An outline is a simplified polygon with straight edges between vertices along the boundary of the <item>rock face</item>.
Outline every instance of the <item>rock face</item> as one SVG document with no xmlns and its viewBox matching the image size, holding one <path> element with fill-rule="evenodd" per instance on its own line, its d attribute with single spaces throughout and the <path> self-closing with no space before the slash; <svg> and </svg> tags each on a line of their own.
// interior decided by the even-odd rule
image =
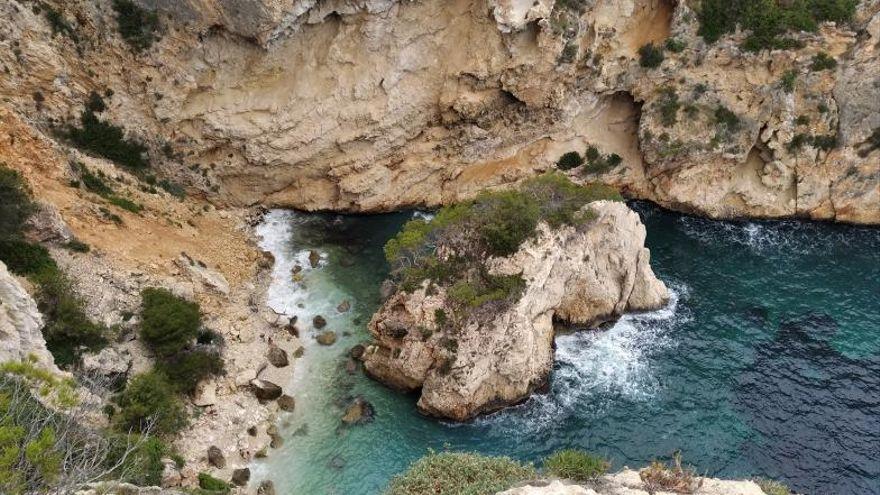
<svg viewBox="0 0 880 495">
<path fill-rule="evenodd" d="M 583 486 L 558 480 L 532 482 L 520 487 L 515 487 L 497 494 L 498 495 L 649 495 L 640 478 L 638 470 L 624 469 L 619 472 L 601 477 L 597 482 Z M 765 495 L 759 486 L 751 481 L 724 480 L 711 478 L 702 478 L 703 484 L 697 493 L 704 495 Z M 656 492 L 665 494 L 666 492 Z"/>
<path fill-rule="evenodd" d="M 0 83 L 0 96 L 33 126 L 79 114 L 89 88 L 110 87 L 116 92 L 105 118 L 122 121 L 157 151 L 166 142 L 182 155 L 163 167 L 218 204 L 287 206 L 305 209 L 375 211 L 451 203 L 490 187 L 508 185 L 552 167 L 563 152 L 583 152 L 589 144 L 622 157 L 621 165 L 578 176 L 621 186 L 630 197 L 649 199 L 671 208 L 716 217 L 803 217 L 869 224 L 880 223 L 877 163 L 880 149 L 868 152 L 867 140 L 878 127 L 878 3 L 862 1 L 851 26 L 825 24 L 815 33 L 793 33 L 802 49 L 749 52 L 739 48 L 745 33 L 728 34 L 710 45 L 697 35 L 699 20 L 690 3 L 670 0 L 600 0 L 593 2 L 502 0 L 138 0 L 139 5 L 159 9 L 166 36 L 137 58 L 121 46 L 110 15 L 85 0 L 71 0 L 58 7 L 65 19 L 73 21 L 79 37 L 96 45 L 80 56 L 74 44 L 52 35 L 40 13 L 2 5 L 0 31 L 21 46 L 0 54 L 0 63 L 13 69 Z M 672 37 L 683 47 L 654 68 L 640 67 L 637 49 L 648 43 L 662 44 Z M 835 69 L 812 71 L 811 57 L 823 51 L 839 61 Z M 719 125 L 716 113 L 721 106 L 737 116 L 737 125 Z M 797 77 L 791 91 L 779 83 L 789 72 Z M 97 76 L 92 67 L 126 67 Z M 679 107 L 664 117 L 672 93 Z M 31 96 L 39 92 L 47 100 L 36 106 Z"/>
<path fill-rule="evenodd" d="M 517 252 L 506 258 L 495 258 L 486 262 L 491 274 L 503 275 L 521 274 L 527 285 L 520 299 L 501 312 L 481 321 L 469 319 L 456 331 L 449 330 L 436 316 L 448 310 L 444 288 L 426 292 L 425 286 L 410 293 L 396 292 L 372 318 L 369 327 L 376 341 L 362 356 L 367 373 L 390 386 L 407 391 L 422 390 L 418 405 L 422 412 L 461 421 L 520 401 L 547 382 L 553 360 L 554 318 L 581 325 L 594 325 L 619 316 L 625 312 L 660 308 L 669 298 L 664 284 L 655 277 L 649 265 L 649 251 L 644 246 L 646 232 L 637 215 L 621 202 L 599 201 L 586 206 L 594 211 L 595 219 L 585 228 L 564 227 L 552 230 L 542 223 L 537 238 L 525 242 Z"/>
<path fill-rule="evenodd" d="M 41 330 L 44 322 L 35 302 L 14 276 L 7 269 L 6 265 L 0 261 L 0 362 L 13 360 L 18 361 L 26 359 L 30 356 L 36 357 L 39 363 L 53 371 L 58 372 L 53 359 L 47 348 Z"/>
</svg>

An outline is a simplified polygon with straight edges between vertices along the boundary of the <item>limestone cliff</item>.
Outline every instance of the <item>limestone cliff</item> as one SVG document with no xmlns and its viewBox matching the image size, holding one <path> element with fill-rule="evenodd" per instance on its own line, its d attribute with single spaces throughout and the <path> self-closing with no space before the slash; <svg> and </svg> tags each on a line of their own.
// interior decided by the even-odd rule
<svg viewBox="0 0 880 495">
<path fill-rule="evenodd" d="M 379 380 L 402 390 L 421 390 L 418 408 L 425 413 L 460 420 L 518 402 L 546 384 L 553 362 L 554 319 L 581 325 L 593 325 L 620 316 L 623 312 L 653 309 L 662 306 L 668 297 L 666 287 L 654 276 L 649 264 L 649 251 L 644 246 L 646 232 L 637 215 L 620 202 L 598 201 L 585 206 L 596 215 L 586 226 L 551 229 L 542 223 L 537 237 L 524 243 L 511 257 L 489 259 L 486 263 L 490 273 L 498 275 L 520 274 L 527 284 L 518 300 L 503 308 L 474 309 L 451 324 L 441 315 L 454 315 L 446 289 L 425 284 L 414 292 L 397 291 L 372 318 L 369 327 L 376 341 L 363 355 L 366 372 Z"/>
<path fill-rule="evenodd" d="M 9 273 L 5 264 L 0 261 L 0 362 L 25 360 L 32 356 L 36 358 L 41 365 L 54 372 L 58 372 L 51 355 L 46 347 L 46 343 L 41 332 L 43 320 L 35 302 L 17 279 Z"/>
<path fill-rule="evenodd" d="M 874 133 L 880 127 L 878 82 L 879 1 L 863 0 L 850 27 L 827 22 L 815 33 L 792 33 L 793 49 L 749 52 L 739 47 L 744 33 L 729 34 L 710 44 L 697 35 L 696 2 L 663 0 L 601 0 L 577 2 L 498 0 L 299 0 L 291 2 L 272 0 L 137 0 L 161 14 L 160 40 L 146 52 L 134 53 L 120 40 L 108 0 L 50 2 L 72 27 L 77 39 L 53 33 L 43 14 L 16 0 L 1 5 L 0 30 L 9 49 L 0 52 L 0 62 L 7 70 L 0 83 L 4 103 L 42 131 L 76 118 L 90 90 L 115 91 L 107 116 L 150 145 L 157 168 L 220 205 L 265 204 L 311 209 L 371 211 L 450 203 L 489 187 L 509 184 L 552 167 L 563 153 L 593 146 L 623 158 L 614 169 L 573 174 L 580 180 L 599 180 L 621 186 L 629 196 L 652 200 L 671 208 L 717 217 L 804 217 L 873 224 L 880 222 L 880 150 L 872 147 Z M 656 68 L 641 67 L 637 50 L 648 43 L 662 44 L 670 38 L 678 44 Z M 811 59 L 823 51 L 838 61 L 836 68 L 814 71 Z M 729 126 L 716 118 L 722 107 L 735 118 Z M 790 89 L 780 81 L 794 76 Z"/>
<path fill-rule="evenodd" d="M 496 495 L 649 495 L 651 492 L 645 488 L 638 471 L 626 468 L 616 473 L 603 476 L 598 480 L 585 486 L 559 480 L 554 480 L 533 482 L 501 492 Z M 745 480 L 727 480 L 701 477 L 702 485 L 696 493 L 704 495 L 766 495 L 756 482 Z M 658 491 L 658 495 L 672 492 Z"/>
</svg>

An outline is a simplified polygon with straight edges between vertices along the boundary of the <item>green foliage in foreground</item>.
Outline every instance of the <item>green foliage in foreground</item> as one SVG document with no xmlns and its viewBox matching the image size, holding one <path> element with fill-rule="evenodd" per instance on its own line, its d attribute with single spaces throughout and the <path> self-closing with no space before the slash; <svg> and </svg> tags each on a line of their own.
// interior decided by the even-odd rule
<svg viewBox="0 0 880 495">
<path fill-rule="evenodd" d="M 544 460 L 543 466 L 546 471 L 556 477 L 574 480 L 579 482 L 594 480 L 603 475 L 610 467 L 610 462 L 604 458 L 584 451 L 573 449 L 567 449 L 555 453 Z"/>
<path fill-rule="evenodd" d="M 755 482 L 761 489 L 766 495 L 790 495 L 791 493 L 790 489 L 785 485 L 779 482 L 773 480 L 763 479 L 754 479 Z"/>
<path fill-rule="evenodd" d="M 415 462 L 405 473 L 394 478 L 385 495 L 490 495 L 509 488 L 517 483 L 537 476 L 534 468 L 505 457 L 488 457 L 475 454 L 446 452 L 442 453 L 431 453 Z"/>
<path fill-rule="evenodd" d="M 792 1 L 766 0 L 702 0 L 699 11 L 700 28 L 698 33 L 709 43 L 715 42 L 724 34 L 733 32 L 737 26 L 750 33 L 742 47 L 749 51 L 758 51 L 764 49 L 784 49 L 797 47 L 795 43 L 784 35 L 793 31 L 817 31 L 819 22 L 832 21 L 840 23 L 849 21 L 853 16 L 858 0 L 796 0 Z"/>
<path fill-rule="evenodd" d="M 660 66 L 664 59 L 663 47 L 656 46 L 652 43 L 649 43 L 639 48 L 638 52 L 639 56 L 639 65 L 646 68 L 655 68 Z"/>
</svg>

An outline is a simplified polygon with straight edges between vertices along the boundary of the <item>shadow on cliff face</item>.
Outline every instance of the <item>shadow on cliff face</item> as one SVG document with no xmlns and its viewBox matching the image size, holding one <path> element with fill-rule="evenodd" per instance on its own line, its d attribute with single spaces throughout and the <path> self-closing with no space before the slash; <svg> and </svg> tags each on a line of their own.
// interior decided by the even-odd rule
<svg viewBox="0 0 880 495">
<path fill-rule="evenodd" d="M 837 494 L 860 493 L 874 493 L 880 483 L 880 459 L 875 452 L 867 451 L 880 445 L 880 356 L 874 355 L 864 359 L 848 358 L 833 348 L 831 344 L 839 326 L 830 316 L 823 314 L 807 314 L 781 323 L 775 339 L 757 348 L 755 363 L 740 376 L 736 390 L 738 405 L 753 428 L 767 440 L 744 444 L 743 453 L 754 465 L 766 467 L 768 476 L 785 478 L 798 492 L 819 493 L 818 487 L 835 486 Z"/>
</svg>

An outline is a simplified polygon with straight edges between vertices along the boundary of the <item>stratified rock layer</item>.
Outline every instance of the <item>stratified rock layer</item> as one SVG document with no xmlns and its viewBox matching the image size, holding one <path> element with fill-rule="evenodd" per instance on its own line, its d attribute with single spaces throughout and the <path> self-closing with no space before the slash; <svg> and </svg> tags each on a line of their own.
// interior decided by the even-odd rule
<svg viewBox="0 0 880 495">
<path fill-rule="evenodd" d="M 585 206 L 594 212 L 595 218 L 580 228 L 568 226 L 553 230 L 541 223 L 537 237 L 526 242 L 511 257 L 490 259 L 486 263 L 491 274 L 521 274 L 527 286 L 519 299 L 496 313 L 492 305 L 475 309 L 451 326 L 438 321 L 438 312 L 453 316 L 443 287 L 426 290 L 426 285 L 410 293 L 400 291 L 394 294 L 372 318 L 369 327 L 376 341 L 363 355 L 366 372 L 379 380 L 398 389 L 422 391 L 417 407 L 427 414 L 461 420 L 521 401 L 547 382 L 553 360 L 554 318 L 582 325 L 593 325 L 619 316 L 627 311 L 657 309 L 668 299 L 667 288 L 654 276 L 649 264 L 649 250 L 644 247 L 646 232 L 636 213 L 620 202 L 601 201 Z"/>
</svg>

